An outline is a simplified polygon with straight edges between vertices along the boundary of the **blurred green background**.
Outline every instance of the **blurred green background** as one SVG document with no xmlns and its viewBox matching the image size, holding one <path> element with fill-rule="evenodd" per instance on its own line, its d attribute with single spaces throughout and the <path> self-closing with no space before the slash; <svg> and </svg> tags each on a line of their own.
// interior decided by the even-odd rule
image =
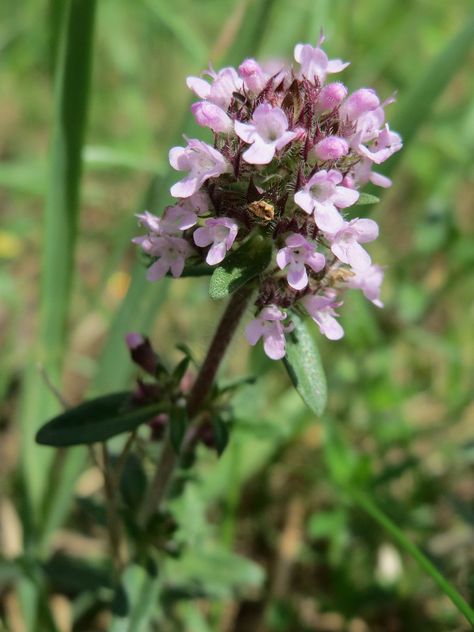
<svg viewBox="0 0 474 632">
<path fill-rule="evenodd" d="M 52 306 L 39 278 L 49 256 L 50 270 L 67 264 L 54 258 L 53 232 L 44 230 L 44 207 L 62 173 L 48 167 L 55 111 L 53 76 L 57 64 L 62 1 L 6 0 L 0 6 L 0 438 L 1 548 L 3 561 L 59 551 L 101 557 L 103 533 L 89 533 L 83 517 L 77 521 L 78 501 L 94 494 L 93 469 L 81 451 L 69 451 L 59 493 L 49 488 L 52 453 L 33 444 L 34 431 L 55 408 L 36 364 L 54 363 L 49 376 L 69 402 L 80 402 L 86 395 L 130 386 L 133 373 L 122 338 L 130 329 L 148 333 L 163 356 L 177 359 L 174 343 L 185 340 L 201 359 L 222 306 L 209 302 L 206 278 L 147 284 L 129 239 L 138 231 L 133 214 L 145 207 L 157 212 L 167 204 L 170 181 L 166 155 L 183 133 L 204 135 L 190 121 L 186 75 L 199 74 L 210 59 L 216 68 L 248 58 L 290 58 L 296 41 L 316 42 L 323 27 L 328 55 L 352 62 L 341 78 L 351 88 L 373 86 L 384 100 L 396 90 L 398 101 L 387 109 L 390 125 L 404 136 L 405 148 L 386 165 L 394 182 L 372 214 L 381 224 L 381 236 L 370 252 L 386 268 L 385 309 L 379 311 L 354 292 L 341 310 L 346 337 L 335 344 L 317 337 L 328 379 L 329 405 L 322 421 L 309 414 L 291 387 L 283 368 L 266 360 L 259 348 L 250 353 L 239 331 L 223 370 L 228 377 L 244 373 L 259 375 L 257 383 L 240 391 L 235 402 L 237 423 L 228 452 L 220 461 L 203 448 L 197 475 L 174 510 L 185 526 L 181 538 L 197 551 L 183 583 L 196 574 L 203 587 L 199 599 L 179 600 L 157 630 L 265 632 L 296 631 L 452 631 L 470 628 L 434 582 L 344 488 L 348 478 L 357 483 L 436 564 L 469 602 L 474 599 L 474 407 L 472 401 L 474 366 L 474 73 L 474 12 L 471 0 L 246 0 L 98 0 L 88 123 L 83 158 L 84 163 L 71 295 L 60 308 L 67 339 L 59 337 L 60 359 L 48 357 L 48 340 L 40 321 Z M 78 605 L 80 596 L 50 573 L 47 595 L 59 630 L 105 630 L 108 624 Z M 1 613 L 12 630 L 52 629 L 24 618 L 29 591 L 0 572 Z M 251 560 L 254 565 L 229 557 L 231 550 Z M 54 499 L 45 503 L 46 489 Z"/>
</svg>

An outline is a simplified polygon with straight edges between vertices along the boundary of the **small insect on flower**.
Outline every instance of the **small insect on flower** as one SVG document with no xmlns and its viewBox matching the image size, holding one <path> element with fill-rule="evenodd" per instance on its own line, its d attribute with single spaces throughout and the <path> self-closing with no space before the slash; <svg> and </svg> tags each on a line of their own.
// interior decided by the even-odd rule
<svg viewBox="0 0 474 632">
<path fill-rule="evenodd" d="M 274 206 L 263 200 L 259 200 L 253 202 L 248 205 L 248 209 L 250 213 L 257 217 L 265 222 L 270 222 L 274 219 L 275 213 Z"/>
</svg>

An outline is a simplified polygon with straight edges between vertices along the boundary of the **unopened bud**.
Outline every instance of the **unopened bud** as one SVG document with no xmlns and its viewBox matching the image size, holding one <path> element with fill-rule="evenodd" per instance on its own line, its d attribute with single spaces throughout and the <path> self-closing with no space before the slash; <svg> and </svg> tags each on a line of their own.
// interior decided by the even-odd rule
<svg viewBox="0 0 474 632">
<path fill-rule="evenodd" d="M 328 112 L 340 105 L 347 95 L 347 89 L 341 82 L 334 82 L 323 87 L 318 96 L 318 109 L 322 112 Z"/>
<path fill-rule="evenodd" d="M 361 88 L 350 95 L 340 109 L 340 113 L 342 117 L 347 117 L 349 120 L 354 121 L 359 118 L 362 114 L 375 110 L 380 105 L 380 101 L 374 90 L 365 88 Z"/>
<path fill-rule="evenodd" d="M 320 141 L 314 146 L 313 151 L 315 157 L 323 161 L 330 160 L 337 160 L 348 153 L 349 149 L 348 143 L 342 138 L 335 136 L 329 136 Z"/>
</svg>

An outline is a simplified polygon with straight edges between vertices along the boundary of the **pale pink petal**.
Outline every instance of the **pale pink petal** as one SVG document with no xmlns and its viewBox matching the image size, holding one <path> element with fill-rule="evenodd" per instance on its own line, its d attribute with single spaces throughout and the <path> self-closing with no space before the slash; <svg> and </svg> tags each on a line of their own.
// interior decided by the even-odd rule
<svg viewBox="0 0 474 632">
<path fill-rule="evenodd" d="M 316 273 L 320 271 L 325 267 L 326 261 L 324 255 L 320 253 L 314 253 L 306 259 L 306 264 L 311 267 L 312 270 Z"/>
<path fill-rule="evenodd" d="M 308 191 L 302 189 L 295 194 L 294 199 L 295 203 L 305 211 L 306 213 L 311 214 L 314 208 L 314 201 L 312 197 Z"/>
<path fill-rule="evenodd" d="M 331 197 L 331 201 L 339 208 L 345 208 L 355 204 L 359 197 L 359 192 L 353 189 L 342 186 L 337 186 L 335 194 Z"/>
<path fill-rule="evenodd" d="M 243 153 L 242 157 L 247 163 L 252 164 L 266 164 L 270 163 L 273 158 L 275 154 L 275 148 L 273 144 L 269 144 L 261 142 L 257 140 Z"/>
<path fill-rule="evenodd" d="M 387 177 L 383 175 L 378 173 L 372 172 L 370 175 L 370 180 L 375 186 L 379 186 L 384 188 L 388 188 L 392 185 L 392 181 Z"/>
<path fill-rule="evenodd" d="M 184 257 L 180 257 L 180 258 L 173 260 L 170 265 L 171 273 L 174 278 L 176 278 L 180 277 L 183 271 L 185 263 L 185 259 Z"/>
<path fill-rule="evenodd" d="M 291 261 L 291 250 L 288 248 L 281 248 L 277 253 L 276 258 L 276 262 L 280 269 L 284 269 Z"/>
<path fill-rule="evenodd" d="M 189 89 L 191 89 L 196 95 L 202 99 L 207 99 L 209 96 L 211 88 L 210 84 L 206 81 L 197 77 L 190 76 L 186 79 L 186 83 Z"/>
<path fill-rule="evenodd" d="M 146 278 L 150 281 L 155 281 L 165 276 L 169 269 L 169 264 L 167 260 L 162 257 L 150 266 L 147 272 Z"/>
<path fill-rule="evenodd" d="M 379 229 L 378 225 L 374 220 L 368 219 L 356 219 L 351 222 L 351 228 L 355 231 L 357 236 L 357 240 L 361 243 L 369 242 L 374 240 L 378 237 L 379 233 Z"/>
<path fill-rule="evenodd" d="M 319 324 L 320 330 L 329 340 L 336 340 L 341 339 L 344 335 L 344 331 L 342 327 L 335 318 L 329 315 L 324 315 L 320 320 Z"/>
<path fill-rule="evenodd" d="M 294 289 L 299 291 L 307 287 L 308 283 L 308 278 L 306 270 L 303 264 L 290 264 L 287 275 L 288 284 Z"/>
<path fill-rule="evenodd" d="M 330 73 L 336 73 L 340 72 L 345 69 L 349 64 L 350 66 L 350 62 L 343 62 L 343 61 L 339 59 L 334 59 L 336 60 L 330 60 L 327 65 L 327 72 Z"/>
<path fill-rule="evenodd" d="M 196 229 L 193 234 L 193 239 L 196 245 L 200 247 L 205 247 L 213 242 L 213 237 L 210 231 L 207 227 L 202 227 Z"/>
<path fill-rule="evenodd" d="M 170 192 L 173 197 L 187 198 L 194 194 L 198 189 L 201 183 L 199 181 L 197 177 L 189 176 L 176 183 L 170 188 Z"/>
<path fill-rule="evenodd" d="M 189 160 L 187 159 L 186 152 L 185 148 L 181 147 L 172 147 L 169 152 L 169 161 L 172 167 L 177 170 L 185 170 L 189 169 Z"/>
<path fill-rule="evenodd" d="M 335 233 L 342 228 L 344 221 L 342 217 L 334 205 L 329 203 L 323 204 L 316 202 L 314 214 L 315 220 L 318 227 L 325 232 L 331 233 Z"/>
<path fill-rule="evenodd" d="M 234 126 L 235 131 L 238 136 L 243 140 L 248 143 L 253 142 L 255 135 L 255 127 L 254 125 L 242 123 L 238 121 L 235 121 Z"/>
<path fill-rule="evenodd" d="M 264 350 L 266 354 L 270 359 L 277 360 L 283 358 L 285 354 L 285 340 L 283 332 L 277 330 L 264 336 Z"/>
<path fill-rule="evenodd" d="M 225 257 L 227 251 L 225 243 L 221 242 L 213 244 L 210 248 L 206 258 L 206 262 L 210 265 L 215 265 L 221 262 Z"/>
<path fill-rule="evenodd" d="M 245 334 L 248 341 L 250 345 L 255 345 L 261 337 L 263 333 L 263 328 L 260 319 L 254 319 L 246 326 L 245 330 Z"/>
</svg>

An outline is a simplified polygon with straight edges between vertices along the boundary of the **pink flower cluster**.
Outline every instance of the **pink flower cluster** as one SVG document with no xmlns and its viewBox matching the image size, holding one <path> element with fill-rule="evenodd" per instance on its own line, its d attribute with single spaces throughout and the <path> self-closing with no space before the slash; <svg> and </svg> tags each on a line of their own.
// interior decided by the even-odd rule
<svg viewBox="0 0 474 632">
<path fill-rule="evenodd" d="M 204 73 L 207 77 L 188 77 L 187 84 L 199 100 L 191 106 L 197 123 L 212 132 L 213 144 L 186 138 L 186 146 L 172 148 L 169 155 L 171 166 L 185 176 L 170 188 L 177 201 L 159 218 L 147 212 L 137 215 L 147 234 L 133 239 L 151 259 L 147 278 L 154 281 L 168 274 L 178 278 L 186 267 L 205 262 L 211 267 L 220 264 L 229 252 L 258 233 L 272 241 L 275 255 L 272 264 L 253 282 L 257 291 L 255 318 L 246 327 L 247 340 L 253 345 L 262 338 L 265 351 L 270 358 L 279 359 L 285 355 L 285 334 L 291 331 L 291 309 L 305 310 L 328 339 L 337 340 L 344 335 L 336 310 L 342 305 L 341 297 L 347 288 L 360 289 L 371 302 L 381 308 L 380 291 L 384 271 L 373 263 L 363 245 L 378 238 L 378 227 L 375 221 L 358 217 L 351 209 L 360 199 L 359 189 L 369 182 L 382 187 L 391 186 L 388 178 L 372 170 L 402 147 L 401 137 L 385 123 L 385 108 L 394 98 L 381 102 L 374 90 L 364 87 L 350 94 L 342 82 L 327 82 L 328 75 L 339 73 L 349 65 L 339 60 L 330 60 L 321 47 L 323 36 L 316 46 L 298 44 L 294 50 L 295 66 L 271 71 L 249 58 L 236 69 L 229 67 L 216 72 L 212 69 Z"/>
</svg>

